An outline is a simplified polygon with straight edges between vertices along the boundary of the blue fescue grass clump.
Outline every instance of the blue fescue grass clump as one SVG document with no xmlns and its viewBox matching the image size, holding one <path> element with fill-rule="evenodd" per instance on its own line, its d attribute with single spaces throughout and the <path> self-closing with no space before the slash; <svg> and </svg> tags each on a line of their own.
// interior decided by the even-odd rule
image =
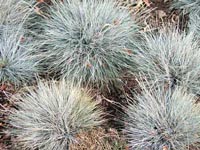
<svg viewBox="0 0 200 150">
<path fill-rule="evenodd" d="M 28 83 L 32 83 L 35 79 L 36 74 L 40 73 L 41 69 L 39 64 L 41 59 L 42 58 L 38 55 L 33 55 L 33 54 L 35 50 L 34 42 L 29 41 L 28 39 L 24 39 L 24 34 L 23 30 L 20 24 L 20 31 L 17 27 L 17 29 L 13 28 L 12 30 L 10 27 L 5 27 L 2 33 L 1 32 L 0 45 L 0 82 L 4 84 L 4 83 L 8 83 L 13 85 L 16 86 L 21 86 Z"/>
<path fill-rule="evenodd" d="M 161 82 L 165 81 L 171 86 L 175 86 L 180 85 L 186 87 L 195 94 L 200 94 L 200 82 L 199 78 L 200 72 L 200 52 L 198 40 L 196 40 L 195 35 L 191 31 L 189 34 L 181 33 L 175 29 L 165 29 L 157 33 L 152 32 L 143 35 L 142 41 L 140 45 L 138 45 L 138 49 L 136 53 L 138 53 L 133 57 L 137 65 L 137 75 L 144 75 L 152 84 Z"/>
<path fill-rule="evenodd" d="M 190 146 L 194 148 L 199 148 L 200 136 L 200 105 L 195 103 L 197 98 L 192 94 L 187 94 L 186 90 L 180 87 L 173 89 L 170 88 L 168 89 L 163 86 L 157 85 L 156 88 L 150 89 L 143 84 L 141 84 L 142 92 L 136 96 L 137 104 L 131 104 L 126 111 L 127 117 L 125 121 L 126 125 L 125 130 L 129 144 L 131 150 L 188 150 Z"/>
<path fill-rule="evenodd" d="M 127 10 L 120 9 L 114 1 L 110 0 L 103 0 L 105 1 L 98 0 L 94 1 L 90 0 L 65 0 L 62 2 L 53 2 L 54 7 L 49 10 L 51 18 L 47 19 L 43 27 L 45 30 L 44 40 L 47 52 L 46 55 L 46 63 L 48 66 L 48 72 L 60 74 L 64 78 L 70 79 L 76 81 L 80 81 L 84 84 L 87 83 L 100 87 L 106 83 L 116 80 L 120 75 L 123 69 L 130 69 L 133 64 L 131 57 L 133 52 L 126 48 L 128 42 L 132 35 L 136 34 L 138 29 L 134 21 L 132 21 L 131 16 Z"/>
<path fill-rule="evenodd" d="M 65 81 L 61 81 L 57 82 L 53 81 L 49 82 L 45 82 L 39 81 L 37 88 L 26 88 L 26 92 L 23 92 L 15 96 L 14 95 L 14 100 L 17 100 L 16 104 L 17 108 L 11 110 L 11 113 L 9 117 L 11 127 L 10 133 L 12 137 L 16 137 L 16 141 L 18 142 L 18 147 L 25 149 L 30 149 L 51 150 L 66 150 L 69 148 L 69 144 L 75 142 L 78 144 L 76 140 L 76 135 L 81 132 L 88 131 L 100 125 L 104 122 L 103 113 L 99 106 L 97 101 L 93 101 L 93 100 L 87 90 L 82 89 L 69 83 Z"/>
<path fill-rule="evenodd" d="M 32 39 L 32 37 L 28 37 L 26 33 L 29 33 L 29 29 L 24 25 L 27 23 L 27 19 L 31 13 L 32 9 L 28 3 L 22 0 L 11 0 L 3 1 L 5 0 L 0 0 L 0 57 L 0 80 L 1 84 L 6 84 L 8 83 L 18 87 L 18 86 L 22 86 L 26 84 L 32 83 L 35 79 L 36 75 L 41 72 L 41 68 L 39 64 L 41 60 L 40 54 L 37 54 L 38 47 L 36 45 L 35 39 Z"/>
</svg>

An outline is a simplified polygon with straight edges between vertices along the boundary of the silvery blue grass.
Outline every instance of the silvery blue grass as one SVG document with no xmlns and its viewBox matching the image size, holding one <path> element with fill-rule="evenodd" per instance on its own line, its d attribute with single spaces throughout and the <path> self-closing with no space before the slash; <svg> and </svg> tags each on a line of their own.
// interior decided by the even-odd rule
<svg viewBox="0 0 200 150">
<path fill-rule="evenodd" d="M 197 99 L 194 95 L 187 93 L 183 88 L 179 87 L 172 89 L 168 89 L 163 86 L 157 85 L 156 88 L 150 89 L 143 84 L 141 84 L 142 92 L 136 96 L 137 104 L 131 104 L 126 111 L 127 117 L 125 120 L 126 125 L 125 132 L 127 135 L 127 139 L 129 142 L 130 150 L 188 150 L 190 145 L 194 148 L 199 148 L 200 136 L 200 105 L 195 103 Z"/>
<path fill-rule="evenodd" d="M 172 7 L 172 8 L 183 9 L 190 12 L 196 10 L 198 10 L 200 6 L 200 1 L 198 0 L 173 0 Z"/>
<path fill-rule="evenodd" d="M 198 39 L 199 37 L 200 39 L 200 19 L 199 21 L 200 17 L 200 1 L 198 0 L 175 0 L 174 2 L 173 0 L 172 8 L 181 9 L 186 13 L 189 13 L 189 32 L 195 32 L 195 33 Z"/>
<path fill-rule="evenodd" d="M 104 121 L 102 112 L 98 105 L 98 102 L 94 101 L 89 95 L 88 91 L 82 89 L 78 87 L 73 86 L 66 81 L 54 82 L 56 81 L 46 82 L 39 81 L 37 88 L 27 88 L 25 92 L 15 96 L 17 108 L 16 109 L 12 109 L 9 118 L 10 124 L 13 128 L 10 129 L 10 132 L 13 137 L 17 137 L 16 139 L 19 146 L 23 149 L 34 149 L 38 148 L 41 150 L 65 150 L 69 148 L 69 143 L 74 142 L 80 142 L 75 140 L 76 134 L 82 131 L 91 129 L 102 124 Z"/>
<path fill-rule="evenodd" d="M 22 1 L 24 0 L 0 0 L 0 26 L 5 25 L 17 25 L 22 23 L 26 17 L 27 17 L 29 9 L 27 4 L 26 6 L 26 4 Z"/>
<path fill-rule="evenodd" d="M 189 21 L 189 30 L 190 32 L 194 32 L 196 35 L 199 41 L 200 39 L 200 7 L 199 5 L 199 9 L 195 11 L 194 11 L 191 13 L 189 15 L 190 20 Z"/>
<path fill-rule="evenodd" d="M 24 26 L 24 28 L 28 29 L 28 35 L 33 36 L 35 40 L 40 40 L 38 35 L 41 34 L 43 34 L 43 30 L 42 26 L 45 22 L 43 20 L 44 17 L 48 15 L 47 12 L 48 4 L 44 2 L 40 2 L 35 0 L 23 0 L 24 5 L 29 7 L 29 10 L 28 15 L 23 26 Z"/>
<path fill-rule="evenodd" d="M 145 34 L 143 36 L 141 44 L 139 44 L 136 52 L 137 54 L 133 57 L 137 65 L 137 75 L 144 75 L 152 84 L 161 82 L 165 81 L 172 86 L 180 85 L 185 87 L 189 90 L 195 94 L 200 94 L 200 58 L 200 52 L 198 40 L 196 40 L 195 35 L 191 31 L 187 36 L 185 33 L 181 33 L 177 30 L 168 29 L 164 29 L 157 33 L 153 33 L 153 32 Z"/>
<path fill-rule="evenodd" d="M 12 84 L 16 86 L 21 86 L 25 84 L 30 83 L 35 80 L 35 75 L 41 72 L 41 67 L 39 67 L 39 64 L 41 59 L 40 55 L 38 55 L 34 54 L 35 49 L 34 42 L 30 42 L 29 39 L 24 38 L 24 33 L 21 29 L 19 30 L 14 28 L 12 29 L 9 27 L 5 27 L 2 32 L 0 38 L 0 82 L 3 83 L 8 83 Z"/>
<path fill-rule="evenodd" d="M 83 85 L 88 83 L 100 87 L 106 83 L 116 80 L 119 77 L 123 70 L 130 69 L 133 64 L 131 57 L 132 55 L 132 51 L 126 48 L 130 38 L 135 35 L 138 29 L 135 23 L 131 18 L 131 16 L 127 10 L 119 8 L 113 0 L 98 0 L 94 1 L 90 0 L 64 0 L 64 2 L 54 2 L 54 7 L 51 7 L 50 11 L 51 17 L 46 20 L 46 24 L 44 24 L 45 35 L 44 36 L 45 47 L 47 51 L 46 54 L 46 63 L 48 66 L 48 71 L 52 73 L 59 73 L 62 77 L 76 81 L 82 81 Z"/>
</svg>

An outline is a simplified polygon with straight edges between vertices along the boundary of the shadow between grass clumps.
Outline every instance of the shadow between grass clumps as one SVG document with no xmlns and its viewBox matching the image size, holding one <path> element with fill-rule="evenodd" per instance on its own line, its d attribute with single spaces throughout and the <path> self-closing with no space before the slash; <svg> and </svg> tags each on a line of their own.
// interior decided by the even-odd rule
<svg viewBox="0 0 200 150">
<path fill-rule="evenodd" d="M 95 94 L 94 92 L 95 98 L 96 100 L 101 102 L 100 104 L 103 108 L 104 110 L 107 114 L 107 120 L 108 127 L 114 128 L 118 130 L 119 131 L 124 128 L 124 123 L 121 121 L 125 114 L 124 113 L 125 108 L 131 103 L 135 101 L 133 99 L 135 92 L 133 91 L 140 91 L 136 79 L 133 75 L 124 74 L 121 79 L 117 80 L 119 81 L 114 83 L 109 83 L 111 84 L 103 89 L 105 90 L 101 91 L 95 90 Z"/>
<path fill-rule="evenodd" d="M 5 84 L 0 86 L 0 150 L 10 150 L 12 149 L 11 146 L 12 145 L 11 138 L 7 132 L 5 132 L 7 128 L 9 125 L 7 120 L 8 120 L 9 111 L 14 105 L 13 103 L 9 101 L 10 97 L 18 90 L 14 89 L 14 86 L 12 85 L 5 85 Z"/>
</svg>

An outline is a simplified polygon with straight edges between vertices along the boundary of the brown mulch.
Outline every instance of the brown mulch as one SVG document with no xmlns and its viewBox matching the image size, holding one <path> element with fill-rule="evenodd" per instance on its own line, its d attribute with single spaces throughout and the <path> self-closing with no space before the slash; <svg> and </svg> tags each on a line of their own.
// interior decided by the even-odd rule
<svg viewBox="0 0 200 150">
<path fill-rule="evenodd" d="M 146 29 L 149 30 L 157 30 L 160 28 L 168 26 L 171 27 L 176 27 L 180 29 L 181 30 L 183 30 L 188 27 L 187 26 L 188 18 L 187 14 L 183 14 L 182 12 L 178 10 L 174 10 L 170 8 L 170 7 L 172 0 L 142 0 L 144 1 L 148 1 L 149 3 L 148 7 L 144 2 L 143 5 L 140 7 L 144 7 L 150 10 L 151 10 L 148 16 L 145 21 Z M 142 11 L 142 8 L 141 9 Z"/>
<path fill-rule="evenodd" d="M 10 149 L 10 137 L 5 133 L 7 132 L 5 132 L 8 126 L 8 113 L 13 104 L 9 101 L 9 99 L 15 92 L 14 87 L 11 85 L 5 85 L 5 84 L 0 86 L 0 150 L 3 150 Z"/>
<path fill-rule="evenodd" d="M 77 135 L 76 139 L 77 143 L 70 144 L 70 150 L 88 150 L 86 149 L 93 150 L 123 150 L 127 149 L 126 143 L 122 136 L 120 136 L 118 132 L 114 129 L 111 129 L 111 128 L 107 130 L 100 128 L 96 128 L 98 129 L 93 129 L 90 131 L 86 132 L 82 132 Z"/>
<path fill-rule="evenodd" d="M 8 150 L 6 146 L 2 143 L 0 143 L 0 150 Z"/>
</svg>

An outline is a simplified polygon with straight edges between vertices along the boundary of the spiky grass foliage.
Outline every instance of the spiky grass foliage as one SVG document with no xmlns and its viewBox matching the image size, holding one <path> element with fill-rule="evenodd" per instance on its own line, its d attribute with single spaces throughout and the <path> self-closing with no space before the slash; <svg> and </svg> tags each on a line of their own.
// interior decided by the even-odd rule
<svg viewBox="0 0 200 150">
<path fill-rule="evenodd" d="M 77 87 L 74 87 L 64 81 L 58 82 L 45 82 L 39 81 L 37 88 L 33 89 L 28 87 L 27 92 L 15 97 L 19 100 L 17 103 L 17 109 L 12 109 L 9 119 L 10 119 L 10 123 L 13 127 L 10 132 L 12 136 L 17 136 L 17 141 L 24 149 L 29 148 L 33 149 L 38 148 L 42 150 L 51 150 L 55 149 L 64 150 L 68 149 L 70 142 L 76 142 L 75 138 L 78 133 L 85 130 L 94 128 L 95 126 L 99 126 L 103 121 L 102 116 L 103 114 L 98 105 L 98 102 L 92 100 L 87 91 L 84 90 Z"/>
<path fill-rule="evenodd" d="M 144 75 L 152 84 L 152 85 L 156 82 L 161 82 L 166 81 L 172 86 L 181 85 L 186 87 L 192 92 L 196 94 L 200 94 L 200 82 L 199 78 L 200 72 L 200 58 L 199 60 L 200 54 L 200 50 L 198 45 L 198 41 L 195 38 L 192 32 L 187 35 L 184 33 L 180 33 L 176 30 L 167 29 L 163 29 L 159 33 L 155 33 L 151 32 L 151 33 L 144 34 L 142 41 L 140 45 L 138 45 L 138 49 L 134 58 L 137 65 L 137 75 Z"/>
<path fill-rule="evenodd" d="M 191 145 L 195 148 L 199 148 L 200 136 L 200 105 L 195 103 L 196 99 L 194 95 L 188 93 L 182 88 L 178 87 L 174 90 L 175 89 L 167 89 L 163 86 L 157 85 L 157 89 L 150 89 L 143 84 L 141 84 L 142 92 L 135 97 L 139 104 L 131 104 L 126 111 L 127 117 L 125 121 L 126 125 L 125 132 L 129 141 L 130 148 L 133 150 L 188 150 Z"/>
<path fill-rule="evenodd" d="M 30 83 L 35 80 L 35 75 L 39 73 L 40 73 L 41 69 L 39 66 L 40 60 L 40 56 L 32 55 L 35 50 L 34 46 L 31 44 L 29 40 L 23 40 L 23 34 L 24 34 L 22 30 L 14 29 L 10 29 L 9 27 L 4 29 L 4 31 L 1 36 L 0 41 L 0 82 L 3 83 L 8 83 L 12 84 L 16 86 L 20 86 L 24 84 Z"/>
<path fill-rule="evenodd" d="M 195 10 L 199 10 L 200 8 L 200 1 L 198 0 L 173 0 L 172 7 L 172 8 L 183 9 L 190 12 Z"/>
<path fill-rule="evenodd" d="M 0 26 L 5 25 L 17 25 L 22 23 L 27 15 L 28 15 L 28 11 L 29 9 L 27 5 L 22 1 L 24 0 L 0 0 Z"/>
<path fill-rule="evenodd" d="M 136 0 L 116 0 L 119 4 L 119 5 L 127 7 L 132 7 L 137 5 L 138 1 Z"/>
<path fill-rule="evenodd" d="M 191 31 L 196 33 L 196 34 L 199 39 L 200 35 L 200 20 L 199 22 L 200 16 L 200 1 L 198 0 L 175 0 L 173 3 L 172 8 L 182 9 L 187 13 L 189 13 L 189 24 L 188 29 L 189 27 L 188 31 L 191 32 Z"/>
<path fill-rule="evenodd" d="M 133 64 L 130 58 L 132 52 L 125 47 L 128 42 L 130 37 L 136 33 L 137 29 L 135 22 L 131 20 L 131 16 L 127 10 L 121 9 L 117 6 L 115 2 L 111 0 L 103 0 L 105 1 L 98 0 L 94 1 L 90 0 L 65 0 L 62 2 L 54 2 L 54 7 L 50 9 L 51 18 L 47 19 L 44 27 L 45 31 L 45 35 L 44 39 L 46 44 L 47 53 L 46 54 L 46 62 L 48 66 L 48 71 L 52 73 L 60 73 L 62 77 L 77 81 L 82 81 L 82 83 L 88 83 L 93 84 L 99 87 L 104 84 L 114 80 L 119 76 L 122 69 L 128 69 Z"/>
<path fill-rule="evenodd" d="M 173 0 L 172 8 L 175 8 L 184 10 L 183 12 L 189 13 L 189 17 L 188 30 L 190 32 L 195 32 L 198 38 L 200 37 L 200 20 L 199 22 L 200 16 L 200 1 L 198 0 L 175 0 L 174 2 Z"/>
<path fill-rule="evenodd" d="M 200 38 L 200 20 L 199 22 L 200 18 L 200 8 L 199 6 L 199 10 L 192 12 L 189 16 L 190 20 L 189 21 L 189 30 L 190 32 L 194 32 L 199 40 Z"/>
<path fill-rule="evenodd" d="M 28 16 L 31 14 L 32 8 L 29 7 L 28 3 L 23 0 L 0 0 L 0 37 L 1 39 L 1 35 L 4 31 L 5 29 L 7 33 L 9 29 L 11 33 L 14 32 L 18 32 L 18 30 L 24 30 L 25 28 L 24 25 L 27 20 Z M 25 31 L 27 32 L 29 31 L 27 30 Z M 23 27 L 24 29 L 22 29 Z"/>
<path fill-rule="evenodd" d="M 29 35 L 33 36 L 37 41 L 39 38 L 38 34 L 43 34 L 43 29 L 41 24 L 44 24 L 45 22 L 43 20 L 45 16 L 49 16 L 47 15 L 47 11 L 48 3 L 47 5 L 46 1 L 26 0 L 25 4 L 30 7 L 29 10 L 29 14 L 24 24 L 24 28 L 28 29 L 29 33 Z"/>
</svg>

